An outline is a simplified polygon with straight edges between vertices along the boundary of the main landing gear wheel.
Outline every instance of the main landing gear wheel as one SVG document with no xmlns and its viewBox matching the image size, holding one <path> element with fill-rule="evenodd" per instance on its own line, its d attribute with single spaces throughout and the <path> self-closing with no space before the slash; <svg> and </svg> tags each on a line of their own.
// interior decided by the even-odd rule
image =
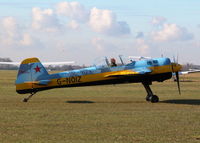
<svg viewBox="0 0 200 143">
<path fill-rule="evenodd" d="M 150 101 L 151 96 L 149 95 L 146 96 L 146 101 Z"/>
<path fill-rule="evenodd" d="M 147 92 L 146 101 L 152 101 L 150 102 L 155 103 L 159 102 L 159 100 L 158 96 L 154 95 L 150 87 L 151 83 L 152 82 L 144 82 L 142 83 L 145 88 L 146 92 Z"/>
<path fill-rule="evenodd" d="M 151 101 L 153 103 L 159 102 L 159 97 L 155 95 L 150 96 L 152 95 L 147 95 L 146 97 L 146 101 L 149 101 L 147 102 Z"/>
<path fill-rule="evenodd" d="M 153 103 L 155 103 L 159 102 L 159 97 L 155 95 L 154 95 L 150 97 L 150 101 Z"/>
</svg>

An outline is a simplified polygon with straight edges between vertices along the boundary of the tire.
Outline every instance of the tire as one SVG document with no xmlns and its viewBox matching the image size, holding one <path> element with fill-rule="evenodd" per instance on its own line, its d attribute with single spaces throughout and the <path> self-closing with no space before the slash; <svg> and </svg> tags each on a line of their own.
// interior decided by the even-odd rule
<svg viewBox="0 0 200 143">
<path fill-rule="evenodd" d="M 159 100 L 158 96 L 154 95 L 152 96 L 151 96 L 150 100 L 152 103 L 156 103 L 160 101 Z"/>
<path fill-rule="evenodd" d="M 149 95 L 146 96 L 146 101 L 149 101 L 147 102 L 151 101 L 151 96 Z"/>
</svg>

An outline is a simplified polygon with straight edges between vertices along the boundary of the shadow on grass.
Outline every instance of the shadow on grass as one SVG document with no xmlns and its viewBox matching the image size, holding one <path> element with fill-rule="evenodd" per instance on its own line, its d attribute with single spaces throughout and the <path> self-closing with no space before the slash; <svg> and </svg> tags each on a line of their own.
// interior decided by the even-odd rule
<svg viewBox="0 0 200 143">
<path fill-rule="evenodd" d="M 191 80 L 182 80 L 179 82 L 195 82 L 197 81 Z"/>
<path fill-rule="evenodd" d="M 87 104 L 94 103 L 96 102 L 91 101 L 77 100 L 75 101 L 65 101 L 65 103 L 70 103 L 83 104 Z"/>
<path fill-rule="evenodd" d="M 120 104 L 128 104 L 141 103 L 146 103 L 146 101 L 100 101 L 96 103 L 107 103 Z"/>
<path fill-rule="evenodd" d="M 146 101 L 96 101 L 98 102 L 91 101 L 79 100 L 76 100 L 72 101 L 65 101 L 65 103 L 73 103 L 77 104 L 75 103 L 79 104 L 83 104 L 98 103 L 104 103 L 102 104 L 106 103 L 104 104 L 114 103 L 112 104 L 119 103 L 125 104 L 140 103 L 146 103 Z"/>
<path fill-rule="evenodd" d="M 177 104 L 181 104 L 194 105 L 200 105 L 200 99 L 172 99 L 174 100 L 169 100 L 161 101 L 161 103 L 166 103 Z"/>
</svg>

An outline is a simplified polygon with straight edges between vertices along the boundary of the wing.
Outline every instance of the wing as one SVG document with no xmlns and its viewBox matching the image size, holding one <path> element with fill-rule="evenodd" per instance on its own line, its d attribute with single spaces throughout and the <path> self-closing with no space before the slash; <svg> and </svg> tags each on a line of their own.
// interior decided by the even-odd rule
<svg viewBox="0 0 200 143">
<path fill-rule="evenodd" d="M 46 85 L 51 81 L 49 80 L 42 80 L 38 81 L 26 82 L 24 83 L 27 83 L 39 85 Z"/>
<path fill-rule="evenodd" d="M 152 72 L 153 71 L 148 68 L 136 68 L 134 69 L 125 70 L 121 71 L 118 71 L 114 73 L 106 75 L 105 77 L 112 77 L 127 76 L 142 75 L 147 74 Z"/>
</svg>

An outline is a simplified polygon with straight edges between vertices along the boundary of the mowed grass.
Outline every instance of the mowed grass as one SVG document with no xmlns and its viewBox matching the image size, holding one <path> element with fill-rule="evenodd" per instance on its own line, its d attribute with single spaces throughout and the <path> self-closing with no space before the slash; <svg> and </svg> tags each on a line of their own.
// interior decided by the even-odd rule
<svg viewBox="0 0 200 143">
<path fill-rule="evenodd" d="M 160 97 L 160 103 L 149 103 L 145 101 L 146 92 L 141 84 L 133 84 L 113 85 L 70 88 L 54 89 L 37 93 L 28 103 L 23 103 L 22 100 L 27 95 L 20 95 L 16 93 L 14 84 L 17 72 L 15 71 L 0 71 L 0 142 L 3 143 L 76 143 L 131 143 L 135 142 L 142 143 L 200 143 L 200 74 L 191 74 L 183 78 L 185 82 L 181 82 L 182 95 L 178 94 L 176 83 L 171 80 L 161 83 L 153 82 L 152 89 L 154 93 Z"/>
</svg>

